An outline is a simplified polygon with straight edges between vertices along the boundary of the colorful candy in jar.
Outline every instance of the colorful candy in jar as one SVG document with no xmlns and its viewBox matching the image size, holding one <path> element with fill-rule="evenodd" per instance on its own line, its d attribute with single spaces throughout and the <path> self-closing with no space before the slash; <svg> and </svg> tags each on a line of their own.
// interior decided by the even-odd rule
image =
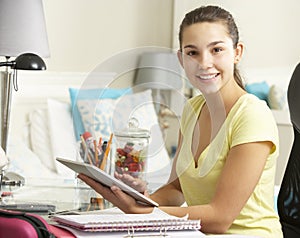
<svg viewBox="0 0 300 238">
<path fill-rule="evenodd" d="M 134 144 L 131 142 L 127 142 L 124 147 L 125 148 L 117 148 L 116 151 L 116 157 L 115 168 L 118 173 L 127 173 L 135 177 L 138 177 L 140 172 L 144 171 L 145 158 L 142 152 L 142 150 L 135 150 L 134 148 Z"/>
</svg>

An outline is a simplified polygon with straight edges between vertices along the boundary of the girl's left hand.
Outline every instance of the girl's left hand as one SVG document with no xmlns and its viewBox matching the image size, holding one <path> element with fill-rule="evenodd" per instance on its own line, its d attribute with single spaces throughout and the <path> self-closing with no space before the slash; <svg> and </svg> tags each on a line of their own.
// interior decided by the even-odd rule
<svg viewBox="0 0 300 238">
<path fill-rule="evenodd" d="M 136 178 L 126 173 L 122 174 L 115 172 L 114 174 L 115 178 L 116 178 L 120 180 L 129 186 L 148 197 L 149 197 L 149 194 L 147 190 L 147 185 L 146 181 L 143 180 L 139 178 Z"/>
<path fill-rule="evenodd" d="M 89 177 L 79 173 L 78 178 L 83 181 L 97 192 L 97 193 L 101 194 L 103 198 L 110 202 L 115 206 L 121 209 L 123 212 L 128 213 L 151 213 L 154 207 L 150 207 L 139 203 L 133 198 L 127 194 L 123 192 L 120 188 L 116 186 L 112 186 L 111 188 L 104 186 L 100 183 L 97 182 Z"/>
</svg>

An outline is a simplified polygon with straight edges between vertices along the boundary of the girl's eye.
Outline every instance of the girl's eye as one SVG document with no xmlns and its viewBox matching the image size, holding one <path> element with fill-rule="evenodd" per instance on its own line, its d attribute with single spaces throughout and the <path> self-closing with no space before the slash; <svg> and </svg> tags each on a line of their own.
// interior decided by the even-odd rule
<svg viewBox="0 0 300 238">
<path fill-rule="evenodd" d="M 195 51 L 189 51 L 185 53 L 189 56 L 193 56 L 197 54 L 197 52 Z"/>
<path fill-rule="evenodd" d="M 213 52 L 215 53 L 219 53 L 219 52 L 223 51 L 223 49 L 219 47 L 215 47 L 217 48 L 213 48 Z"/>
</svg>

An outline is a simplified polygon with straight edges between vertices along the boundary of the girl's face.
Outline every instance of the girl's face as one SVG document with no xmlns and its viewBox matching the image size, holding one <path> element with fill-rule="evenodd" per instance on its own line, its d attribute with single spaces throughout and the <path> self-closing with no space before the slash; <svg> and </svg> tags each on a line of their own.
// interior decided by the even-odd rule
<svg viewBox="0 0 300 238">
<path fill-rule="evenodd" d="M 233 47 L 233 42 L 226 30 L 225 26 L 221 23 L 212 23 L 204 22 L 202 23 L 196 23 L 185 28 L 182 33 L 182 52 L 178 51 L 178 56 L 181 63 L 191 84 L 198 89 L 204 94 L 216 93 L 226 84 L 231 80 L 234 80 L 234 64 L 240 60 L 243 50 L 243 46 L 240 42 L 235 50 Z"/>
</svg>

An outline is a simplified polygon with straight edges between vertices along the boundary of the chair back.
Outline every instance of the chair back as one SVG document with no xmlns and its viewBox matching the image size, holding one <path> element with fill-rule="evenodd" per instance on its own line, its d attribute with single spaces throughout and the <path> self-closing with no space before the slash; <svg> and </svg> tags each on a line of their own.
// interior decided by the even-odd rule
<svg viewBox="0 0 300 238">
<path fill-rule="evenodd" d="M 294 135 L 294 139 L 291 151 L 280 189 L 277 203 L 280 220 L 285 238 L 300 237 L 300 62 L 296 67 L 291 78 L 288 88 L 288 102 L 291 122 L 293 127 Z"/>
<path fill-rule="evenodd" d="M 287 91 L 288 98 L 288 102 L 290 114 L 291 121 L 295 129 L 299 132 L 300 132 L 300 62 L 296 67 L 292 75 L 288 88 L 288 93 Z"/>
</svg>

